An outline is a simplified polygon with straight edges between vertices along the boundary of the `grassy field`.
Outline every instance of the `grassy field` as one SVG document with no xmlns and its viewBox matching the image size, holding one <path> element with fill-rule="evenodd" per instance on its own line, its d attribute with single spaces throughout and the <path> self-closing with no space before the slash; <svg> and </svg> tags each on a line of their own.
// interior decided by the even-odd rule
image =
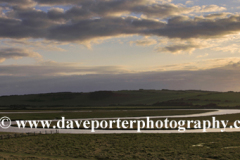
<svg viewBox="0 0 240 160">
<path fill-rule="evenodd" d="M 9 109 L 12 107 L 0 107 L 0 112 L 35 112 L 40 111 L 38 112 L 47 111 L 80 111 L 99 110 L 138 110 L 145 109 L 143 110 L 150 109 L 148 110 L 155 109 L 204 109 L 202 108 L 198 108 L 196 107 L 194 108 L 190 106 L 98 106 L 72 107 L 46 107 L 42 106 L 44 107 L 28 107 L 21 109 Z"/>
<path fill-rule="evenodd" d="M 95 111 L 97 110 L 90 112 L 70 112 L 50 113 L 27 113 L 7 114 L 0 114 L 0 117 L 7 116 L 12 120 L 34 120 L 53 119 L 61 119 L 61 117 L 64 117 L 68 119 L 79 118 L 97 118 L 116 117 L 129 117 L 148 116 L 157 116 L 176 115 L 181 115 L 192 114 L 203 113 L 212 111 L 214 110 L 153 110 L 131 111 L 133 110 L 124 111 L 118 110 L 120 111 Z"/>
<path fill-rule="evenodd" d="M 115 159 L 154 159 L 158 160 L 171 159 L 204 159 L 208 160 L 219 159 L 240 159 L 240 143 L 239 139 L 240 133 L 200 133 L 198 134 L 128 134 L 96 135 L 66 135 L 62 134 L 50 135 L 41 135 L 18 138 L 6 139 L 0 141 L 0 158 L 25 159 L 96 159 L 100 160 Z"/>
<path fill-rule="evenodd" d="M 137 106 L 145 106 L 145 108 L 155 106 L 155 108 L 162 107 L 166 108 L 171 107 L 189 107 L 193 108 L 200 107 L 239 107 L 240 101 L 240 93 L 236 92 L 216 92 L 191 90 L 185 91 L 159 90 L 138 90 L 134 91 L 102 91 L 87 93 L 54 93 L 42 94 L 14 96 L 4 96 L 0 97 L 0 109 L 42 109 L 40 108 L 49 109 L 54 109 L 58 108 L 63 109 L 81 109 L 81 108 L 85 109 L 88 107 L 100 107 L 111 106 L 116 107 L 121 106 L 125 106 L 125 108 Z"/>
<path fill-rule="evenodd" d="M 187 134 L 117 134 L 95 135 L 74 135 L 66 134 L 40 135 L 21 137 L 16 137 L 0 140 L 0 159 L 78 159 L 82 160 L 133 159 L 152 159 L 158 160 L 179 159 L 203 159 L 207 160 L 220 159 L 240 159 L 240 143 L 239 139 L 240 133 L 205 133 Z M 143 90 L 135 91 L 98 92 L 86 93 L 56 93 L 16 96 L 4 96 L 0 97 L 0 111 L 35 111 L 54 110 L 65 111 L 58 113 L 36 113 L 28 114 L 24 113 L 14 114 L 0 114 L 0 117 L 7 116 L 14 120 L 61 119 L 62 116 L 69 119 L 80 118 L 91 118 L 120 117 L 153 116 L 176 115 L 202 113 L 207 111 L 193 110 L 166 110 L 158 111 L 154 110 L 142 111 L 136 111 L 140 109 L 150 109 L 171 108 L 175 109 L 186 108 L 236 108 L 240 106 L 240 93 L 236 92 L 217 92 L 199 91 Z M 219 120 L 229 120 L 229 124 L 239 119 L 240 114 L 235 114 L 231 115 L 225 115 L 215 116 Z M 183 118 L 173 118 L 168 120 L 211 120 L 212 117 Z M 67 112 L 71 110 L 90 110 L 93 112 Z M 160 119 L 152 119 L 155 121 Z"/>
<path fill-rule="evenodd" d="M 4 96 L 0 97 L 0 105 L 15 105 L 13 104 L 20 105 L 58 105 L 60 106 L 65 105 L 69 106 L 84 105 L 103 105 L 116 104 L 114 105 L 122 104 L 126 105 L 131 104 L 150 104 L 155 103 L 159 101 L 163 101 L 182 98 L 186 97 L 190 97 L 200 95 L 205 95 L 211 92 L 193 91 L 161 91 L 155 90 L 157 91 L 151 90 L 150 91 L 144 90 L 140 90 L 138 91 L 118 91 L 110 92 L 112 91 L 104 92 L 78 93 L 59 93 L 39 94 L 33 95 L 11 96 Z"/>
</svg>

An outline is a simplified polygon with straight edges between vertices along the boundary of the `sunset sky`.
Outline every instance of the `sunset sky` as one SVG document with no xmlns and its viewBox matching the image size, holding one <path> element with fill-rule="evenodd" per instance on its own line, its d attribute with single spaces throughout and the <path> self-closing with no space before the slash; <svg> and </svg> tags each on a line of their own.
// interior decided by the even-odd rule
<svg viewBox="0 0 240 160">
<path fill-rule="evenodd" d="M 189 89 L 223 91 L 240 91 L 240 0 L 132 0 L 0 0 L 0 95 L 23 94 L 54 92 L 84 92 L 102 90 L 163 89 Z"/>
</svg>

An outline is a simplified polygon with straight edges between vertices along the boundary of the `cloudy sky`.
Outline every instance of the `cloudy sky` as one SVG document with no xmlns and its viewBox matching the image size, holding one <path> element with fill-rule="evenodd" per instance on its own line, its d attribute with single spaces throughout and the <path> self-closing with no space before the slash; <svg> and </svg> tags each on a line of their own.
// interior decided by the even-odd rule
<svg viewBox="0 0 240 160">
<path fill-rule="evenodd" d="M 0 95 L 40 93 L 69 91 L 76 92 L 84 92 L 100 90 L 162 89 L 194 89 L 224 91 L 240 91 L 240 0 L 138 0 L 0 0 Z"/>
</svg>

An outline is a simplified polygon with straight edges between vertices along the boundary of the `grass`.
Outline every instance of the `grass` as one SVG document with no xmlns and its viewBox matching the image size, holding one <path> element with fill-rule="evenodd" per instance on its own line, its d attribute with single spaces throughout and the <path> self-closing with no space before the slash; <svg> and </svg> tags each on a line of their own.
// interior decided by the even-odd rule
<svg viewBox="0 0 240 160">
<path fill-rule="evenodd" d="M 35 159 L 33 160 L 53 160 L 51 159 L 56 160 L 63 159 L 62 157 L 58 156 L 54 156 L 38 155 L 33 154 L 19 153 L 12 153 L 0 152 L 0 159 L 7 159 L 22 160 L 22 159 L 26 160 L 30 159 L 29 160 Z M 64 159 L 73 160 L 87 160 L 89 159 L 81 158 L 71 158 L 69 157 Z"/>
<path fill-rule="evenodd" d="M 86 159 L 104 160 L 111 159 L 145 159 L 143 160 L 152 159 L 158 160 L 171 159 L 203 159 L 207 160 L 220 159 L 240 159 L 240 143 L 239 139 L 240 133 L 236 132 L 232 133 L 215 133 L 173 134 L 127 134 L 85 135 L 56 134 L 52 135 L 41 135 L 4 139 L 0 140 L 0 159 Z M 0 110 L 7 109 L 14 111 L 18 109 L 21 111 L 42 110 L 62 110 L 66 111 L 62 113 L 26 114 L 22 113 L 18 114 L 1 114 L 0 117 L 5 116 L 9 116 L 12 120 L 31 119 L 59 119 L 63 116 L 70 119 L 77 118 L 93 118 L 116 117 L 155 116 L 176 115 L 200 113 L 204 111 L 195 110 L 183 111 L 178 110 L 170 111 L 166 110 L 162 111 L 136 111 L 137 109 L 176 108 L 192 108 L 205 106 L 207 108 L 215 105 L 215 107 L 231 107 L 239 106 L 240 102 L 240 93 L 234 92 L 181 91 L 177 91 L 163 90 L 159 91 L 155 90 L 140 90 L 138 91 L 97 92 L 95 93 L 58 93 L 15 96 L 6 96 L 0 97 Z M 226 115 L 214 116 L 219 120 L 229 120 L 230 124 L 239 119 L 240 114 L 234 114 L 230 115 Z M 206 117 L 178 118 L 172 118 L 168 120 L 211 120 L 211 116 Z M 67 112 L 67 110 L 93 110 L 93 112 Z M 158 102 L 166 105 L 152 106 Z M 189 106 L 175 105 L 175 104 L 193 104 Z M 112 110 L 125 110 L 126 108 L 130 111 L 109 111 Z"/>
<path fill-rule="evenodd" d="M 40 111 L 38 112 L 47 111 L 80 111 L 99 110 L 142 110 L 161 109 L 205 109 L 207 108 L 199 107 L 194 107 L 194 108 L 191 106 L 97 106 L 71 107 L 67 106 L 63 107 L 50 107 L 52 106 L 44 107 L 45 106 L 39 107 L 33 107 L 28 106 L 30 107 L 25 107 L 21 109 L 17 109 L 10 107 L 0 107 L 0 112 L 35 112 Z M 215 109 L 217 108 L 212 108 Z M 210 109 L 212 109 L 211 107 Z"/>
<path fill-rule="evenodd" d="M 103 92 L 81 93 L 54 93 L 42 94 L 15 96 L 4 96 L 0 97 L 0 105 L 34 105 L 32 106 L 38 105 L 42 105 L 42 106 L 46 105 L 67 106 L 86 105 L 90 105 L 92 106 L 97 105 L 97 106 L 113 104 L 119 105 L 120 104 L 126 105 L 131 104 L 150 104 L 155 103 L 158 101 L 164 101 L 174 99 L 189 97 L 200 95 L 204 95 L 209 92 L 195 91 L 187 91 L 189 92 L 181 91 L 165 91 L 143 90 L 145 91 L 140 90 L 138 91 L 117 91 L 109 93 L 107 92 Z"/>
<path fill-rule="evenodd" d="M 203 91 L 191 90 L 183 91 L 161 90 L 138 90 L 134 91 L 117 91 L 82 93 L 54 93 L 42 94 L 14 96 L 4 96 L 0 97 L 0 109 L 29 109 L 42 108 L 47 109 L 61 108 L 65 109 L 69 108 L 76 109 L 93 106 L 97 107 L 112 106 L 144 106 L 147 108 L 154 104 L 158 102 L 165 102 L 174 101 L 196 105 L 202 106 L 214 103 L 220 107 L 232 107 L 239 106 L 240 102 L 239 97 L 240 93 L 236 92 L 217 92 Z M 165 106 L 171 107 L 173 104 Z M 193 108 L 197 106 L 191 106 Z"/>
<path fill-rule="evenodd" d="M 5 135 L 14 134 L 16 133 L 10 132 L 0 132 L 0 135 Z M 18 133 L 17 132 L 17 134 L 18 134 Z"/>
<path fill-rule="evenodd" d="M 42 106 L 44 107 L 26 107 L 23 109 L 9 109 L 9 107 L 0 107 L 0 112 L 31 112 L 54 111 L 77 111 L 102 110 L 142 110 L 142 109 L 144 110 L 149 109 L 147 110 L 154 109 L 204 109 L 202 108 L 196 108 L 198 107 L 193 108 L 190 106 L 98 106 L 72 107 L 46 107 Z"/>
<path fill-rule="evenodd" d="M 82 159 L 80 158 L 89 159 L 134 159 L 177 159 L 204 159 L 208 160 L 215 159 L 240 159 L 240 143 L 239 139 L 240 133 L 199 133 L 197 134 L 123 134 L 101 135 L 67 135 L 62 134 L 33 136 L 10 139 L 5 139 L 0 141 L 0 157 L 8 156 L 12 155 L 14 158 L 23 157 L 34 157 L 34 159 L 40 159 L 44 157 L 48 158 L 57 157 L 60 159 L 69 159 L 73 158 Z"/>
<path fill-rule="evenodd" d="M 71 112 L 51 113 L 28 113 L 8 114 L 0 114 L 0 117 L 7 116 L 12 120 L 34 120 L 53 119 L 59 119 L 63 116 L 68 119 L 79 118 L 97 118 L 116 117 L 129 117 L 148 116 L 157 116 L 176 115 L 194 114 L 208 112 L 214 110 L 151 110 L 153 111 L 149 110 L 136 111 L 132 110 L 124 111 L 95 111 L 97 110 L 90 112 Z"/>
</svg>

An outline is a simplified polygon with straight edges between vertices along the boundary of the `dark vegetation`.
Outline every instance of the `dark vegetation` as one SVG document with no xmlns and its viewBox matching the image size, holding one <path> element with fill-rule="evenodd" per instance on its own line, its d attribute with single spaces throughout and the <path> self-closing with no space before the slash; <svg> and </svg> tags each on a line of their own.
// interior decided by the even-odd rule
<svg viewBox="0 0 240 160">
<path fill-rule="evenodd" d="M 95 159 L 99 160 L 118 159 L 124 159 L 122 160 L 131 159 L 143 160 L 150 159 L 160 160 L 177 159 L 203 159 L 207 160 L 222 159 L 227 159 L 231 160 L 236 159 L 240 159 L 240 143 L 239 139 L 240 133 L 199 133 L 195 134 L 130 134 L 84 135 L 69 135 L 65 134 L 43 135 L 6 139 L 0 140 L 0 159 L 57 159 Z"/>
<path fill-rule="evenodd" d="M 144 90 L 140 90 L 132 91 L 100 91 L 88 93 L 72 93 L 68 92 L 58 93 L 36 94 L 32 95 L 24 95 L 2 96 L 0 98 L 0 109 L 20 110 L 27 109 L 29 110 L 34 109 L 67 109 L 72 110 L 89 108 L 94 109 L 107 107 L 127 109 L 145 108 L 149 109 L 158 108 L 221 108 L 240 108 L 240 92 L 216 92 L 206 91 L 190 90 L 184 91 L 162 90 Z"/>
</svg>

